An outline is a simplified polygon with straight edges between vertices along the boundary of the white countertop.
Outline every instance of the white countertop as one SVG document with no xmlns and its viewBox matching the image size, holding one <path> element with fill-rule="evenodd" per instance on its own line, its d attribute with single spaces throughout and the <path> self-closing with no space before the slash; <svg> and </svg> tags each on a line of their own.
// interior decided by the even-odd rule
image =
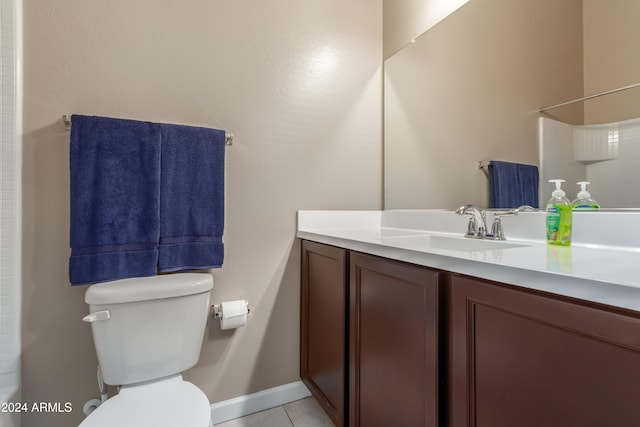
<svg viewBox="0 0 640 427">
<path fill-rule="evenodd" d="M 393 210 L 389 211 L 299 211 L 297 237 L 384 257 L 477 277 L 633 310 L 640 312 L 640 212 L 626 212 L 574 214 L 573 243 L 571 247 L 548 246 L 544 238 L 544 212 L 530 212 L 503 219 L 506 241 L 489 241 L 463 238 L 467 219 L 445 210 Z M 616 233 L 616 228 L 625 231 Z"/>
</svg>

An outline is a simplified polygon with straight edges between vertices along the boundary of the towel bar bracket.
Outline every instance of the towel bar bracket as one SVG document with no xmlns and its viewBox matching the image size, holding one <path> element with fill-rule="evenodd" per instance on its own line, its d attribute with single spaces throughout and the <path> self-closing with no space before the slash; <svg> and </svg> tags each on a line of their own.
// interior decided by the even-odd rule
<svg viewBox="0 0 640 427">
<path fill-rule="evenodd" d="M 488 167 L 491 163 L 491 161 L 483 160 L 477 162 L 478 166 L 478 167 L 484 174 L 488 179 Z"/>
<path fill-rule="evenodd" d="M 64 125 L 67 130 L 70 130 L 72 124 L 71 115 L 67 114 L 63 114 L 62 118 Z M 234 134 L 230 132 L 226 131 L 225 132 L 225 144 L 229 146 L 233 145 L 234 139 Z"/>
</svg>

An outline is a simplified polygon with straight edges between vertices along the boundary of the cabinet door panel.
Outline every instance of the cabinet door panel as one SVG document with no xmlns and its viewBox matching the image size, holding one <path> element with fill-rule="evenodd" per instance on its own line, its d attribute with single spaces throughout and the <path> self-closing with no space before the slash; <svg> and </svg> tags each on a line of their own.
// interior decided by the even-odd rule
<svg viewBox="0 0 640 427">
<path fill-rule="evenodd" d="M 379 426 L 437 426 L 438 408 L 438 273 L 424 268 L 361 254 L 352 254 L 350 261 L 350 379 L 349 406 L 350 426 L 374 427 Z"/>
<path fill-rule="evenodd" d="M 554 297 L 527 292 L 465 277 L 453 276 L 451 290 L 451 418 L 453 427 L 520 427 L 561 426 L 565 427 L 640 426 L 640 421 L 640 319 L 603 308 Z"/>
<path fill-rule="evenodd" d="M 346 268 L 347 250 L 311 242 L 303 241 L 302 252 L 301 325 L 301 361 L 300 366 L 302 379 L 334 424 L 339 427 L 344 425 L 346 401 L 346 318 L 347 314 L 346 299 Z"/>
</svg>

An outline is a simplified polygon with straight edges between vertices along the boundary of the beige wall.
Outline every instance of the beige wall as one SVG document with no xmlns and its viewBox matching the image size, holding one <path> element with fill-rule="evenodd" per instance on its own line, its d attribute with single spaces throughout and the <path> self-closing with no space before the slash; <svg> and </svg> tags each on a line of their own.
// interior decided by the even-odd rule
<svg viewBox="0 0 640 427">
<path fill-rule="evenodd" d="M 584 0 L 584 94 L 589 95 L 610 90 L 640 82 L 640 56 L 638 52 L 640 37 L 640 2 L 636 0 L 617 0 L 613 1 L 591 0 Z M 634 88 L 626 91 L 594 99 L 585 102 L 585 124 L 606 123 L 640 117 L 640 88 Z"/>
<path fill-rule="evenodd" d="M 251 1 L 139 1 L 111 0 L 106 2 L 24 0 L 24 73 L 23 368 L 23 401 L 72 402 L 71 414 L 24 414 L 23 427 L 76 425 L 82 418 L 82 403 L 98 394 L 95 377 L 96 359 L 89 326 L 80 320 L 88 311 L 83 299 L 86 287 L 70 287 L 67 275 L 69 248 L 69 135 L 61 121 L 62 113 L 92 114 L 224 128 L 235 133 L 235 144 L 227 149 L 226 226 L 225 233 L 226 255 L 224 268 L 212 271 L 215 283 L 211 301 L 248 298 L 252 309 L 247 327 L 223 334 L 216 323 L 208 326 L 199 365 L 185 374 L 215 402 L 298 380 L 299 286 L 299 245 L 295 242 L 296 209 L 379 209 L 381 205 L 381 103 L 382 1 L 297 0 Z"/>
<path fill-rule="evenodd" d="M 385 96 L 384 153 L 385 208 L 453 208 L 468 203 L 487 206 L 487 179 L 477 166 L 479 160 L 500 160 L 533 164 L 538 164 L 537 134 L 537 111 L 541 107 L 582 96 L 582 25 L 581 0 L 471 0 L 411 44 L 385 62 Z"/>
<path fill-rule="evenodd" d="M 383 0 L 383 58 L 387 59 L 459 7 L 469 0 Z"/>
</svg>

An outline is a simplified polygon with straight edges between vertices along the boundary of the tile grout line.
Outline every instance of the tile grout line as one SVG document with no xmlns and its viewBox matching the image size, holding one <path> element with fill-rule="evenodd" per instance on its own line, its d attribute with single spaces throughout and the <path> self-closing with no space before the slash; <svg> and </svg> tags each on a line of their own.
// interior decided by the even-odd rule
<svg viewBox="0 0 640 427">
<path fill-rule="evenodd" d="M 286 408 L 286 405 L 283 405 L 281 406 L 290 422 L 291 426 L 294 427 L 295 427 L 295 425 L 288 412 Z"/>
</svg>

